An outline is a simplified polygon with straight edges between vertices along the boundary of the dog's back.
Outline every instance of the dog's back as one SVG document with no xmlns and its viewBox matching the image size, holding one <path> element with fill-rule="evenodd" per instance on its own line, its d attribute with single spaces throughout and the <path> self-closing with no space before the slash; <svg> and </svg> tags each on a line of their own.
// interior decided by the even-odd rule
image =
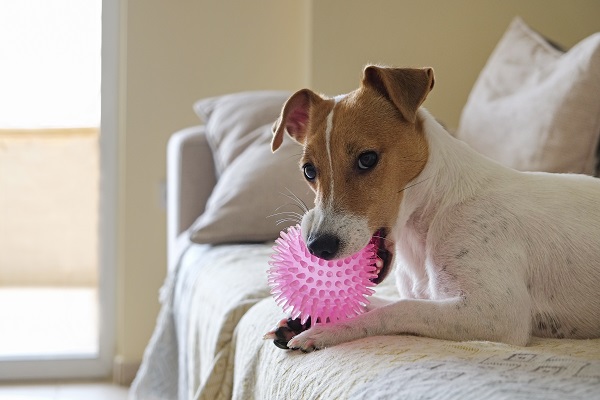
<svg viewBox="0 0 600 400">
<path fill-rule="evenodd" d="M 514 214 L 514 241 L 521 244 L 527 252 L 528 266 L 526 273 L 526 285 L 531 297 L 533 322 L 532 333 L 536 336 L 587 338 L 600 335 L 600 180 L 581 175 L 534 173 L 523 173 L 518 181 L 514 182 L 513 199 L 507 199 L 507 215 Z"/>
<path fill-rule="evenodd" d="M 436 213 L 443 216 L 434 220 L 429 229 L 444 241 L 443 250 L 436 251 L 457 255 L 467 266 L 469 258 L 492 260 L 493 265 L 517 285 L 521 282 L 522 290 L 507 291 L 506 296 L 517 296 L 517 291 L 523 295 L 522 303 L 527 303 L 531 313 L 531 331 L 534 336 L 551 337 L 589 338 L 600 336 L 600 179 L 583 175 L 534 172 L 520 172 L 505 168 L 476 153 L 465 145 L 445 134 L 429 114 L 422 111 L 432 146 L 430 163 L 422 174 L 436 176 L 437 182 L 426 183 L 419 190 L 430 194 L 435 190 L 425 186 L 448 186 L 441 190 Z M 465 193 L 452 199 L 460 186 Z M 413 193 L 406 193 L 409 202 Z M 436 149 L 441 149 L 437 156 Z"/>
</svg>

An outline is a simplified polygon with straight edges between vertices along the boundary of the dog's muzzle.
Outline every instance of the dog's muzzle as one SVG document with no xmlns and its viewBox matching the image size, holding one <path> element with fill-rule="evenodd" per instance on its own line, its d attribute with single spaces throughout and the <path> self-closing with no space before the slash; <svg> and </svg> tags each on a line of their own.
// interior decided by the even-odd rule
<svg viewBox="0 0 600 400">
<path fill-rule="evenodd" d="M 316 236 L 310 236 L 307 245 L 309 252 L 315 256 L 325 260 L 331 260 L 337 258 L 339 253 L 341 240 L 338 236 L 327 233 Z M 386 245 L 387 230 L 381 228 L 374 233 L 371 239 L 371 243 L 375 243 L 377 250 L 376 272 L 378 276 L 371 280 L 376 284 L 382 282 L 389 273 L 390 267 L 392 261 L 393 255 Z"/>
</svg>

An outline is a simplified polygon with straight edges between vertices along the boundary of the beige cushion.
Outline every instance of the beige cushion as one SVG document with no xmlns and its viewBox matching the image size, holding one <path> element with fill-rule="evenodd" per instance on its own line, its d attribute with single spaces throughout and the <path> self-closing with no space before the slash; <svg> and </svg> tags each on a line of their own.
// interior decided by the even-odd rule
<svg viewBox="0 0 600 400">
<path fill-rule="evenodd" d="M 194 110 L 199 117 L 206 125 L 207 138 L 214 152 L 217 175 L 221 174 L 260 134 L 256 129 L 267 124 L 273 124 L 280 112 L 283 104 L 292 93 L 282 91 L 249 91 L 202 99 L 194 103 Z"/>
<path fill-rule="evenodd" d="M 565 53 L 550 44 L 547 40 L 527 26 L 520 18 L 516 18 L 501 39 L 478 78 L 463 110 L 456 136 L 481 153 L 507 166 L 520 170 L 533 171 L 566 172 L 593 174 L 596 163 L 596 151 L 600 134 L 600 32 L 583 40 Z"/>
<path fill-rule="evenodd" d="M 289 221 L 278 225 L 277 221 L 289 215 L 273 215 L 284 212 L 303 213 L 288 196 L 293 193 L 311 208 L 314 196 L 303 178 L 298 165 L 302 151 L 300 146 L 286 137 L 282 147 L 275 153 L 271 152 L 270 142 L 272 137 L 271 127 L 278 116 L 284 101 L 290 96 L 289 92 L 242 92 L 240 93 L 202 100 L 193 107 L 206 124 L 206 132 L 216 165 L 218 180 L 207 202 L 205 211 L 190 228 L 190 237 L 193 242 L 214 244 L 238 242 L 258 242 L 276 239 L 281 229 L 295 223 Z"/>
</svg>

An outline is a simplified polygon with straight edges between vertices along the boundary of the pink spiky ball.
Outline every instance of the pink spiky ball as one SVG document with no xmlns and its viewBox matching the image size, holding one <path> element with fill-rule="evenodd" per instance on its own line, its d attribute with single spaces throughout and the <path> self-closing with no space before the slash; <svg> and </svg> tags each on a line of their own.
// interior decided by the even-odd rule
<svg viewBox="0 0 600 400">
<path fill-rule="evenodd" d="M 367 297 L 375 292 L 371 289 L 375 284 L 370 280 L 377 277 L 375 263 L 377 259 L 376 245 L 372 242 L 360 251 L 344 259 L 326 261 L 311 254 L 307 248 L 301 235 L 300 227 L 296 225 L 281 232 L 280 237 L 276 240 L 268 274 L 268 280 L 271 292 L 277 303 L 293 319 L 300 318 L 303 325 L 310 316 L 313 323 L 334 322 L 361 314 L 369 303 Z"/>
</svg>

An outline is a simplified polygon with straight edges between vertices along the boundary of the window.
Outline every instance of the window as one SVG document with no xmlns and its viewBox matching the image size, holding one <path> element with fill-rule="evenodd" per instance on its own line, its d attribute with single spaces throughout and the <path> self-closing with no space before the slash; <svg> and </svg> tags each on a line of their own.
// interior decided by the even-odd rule
<svg viewBox="0 0 600 400">
<path fill-rule="evenodd" d="M 91 376 L 107 370 L 105 359 L 102 368 L 95 366 L 101 358 L 106 358 L 102 338 L 111 337 L 101 330 L 111 328 L 103 312 L 99 264 L 101 248 L 99 238 L 100 183 L 101 60 L 102 24 L 107 21 L 116 26 L 116 0 L 104 2 L 110 12 L 102 17 L 103 1 L 96 0 L 0 0 L 0 110 L 0 195 L 0 325 L 0 379 Z"/>
</svg>

